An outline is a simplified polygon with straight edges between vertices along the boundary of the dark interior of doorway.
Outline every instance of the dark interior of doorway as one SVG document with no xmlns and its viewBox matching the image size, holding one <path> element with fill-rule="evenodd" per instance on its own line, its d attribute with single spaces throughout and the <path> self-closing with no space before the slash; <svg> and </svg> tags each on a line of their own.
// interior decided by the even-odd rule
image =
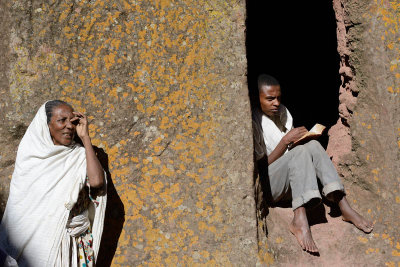
<svg viewBox="0 0 400 267">
<path fill-rule="evenodd" d="M 336 21 L 332 1 L 313 0 L 309 1 L 259 1 L 247 0 L 246 43 L 248 66 L 248 79 L 249 93 L 254 107 L 257 100 L 257 78 L 259 74 L 264 73 L 272 75 L 280 82 L 282 93 L 282 102 L 290 111 L 294 119 L 295 127 L 305 125 L 309 130 L 316 122 L 326 125 L 328 129 L 338 121 L 338 113 L 340 77 L 338 72 L 340 59 L 337 52 Z M 325 148 L 328 141 L 327 130 L 320 140 Z"/>
</svg>

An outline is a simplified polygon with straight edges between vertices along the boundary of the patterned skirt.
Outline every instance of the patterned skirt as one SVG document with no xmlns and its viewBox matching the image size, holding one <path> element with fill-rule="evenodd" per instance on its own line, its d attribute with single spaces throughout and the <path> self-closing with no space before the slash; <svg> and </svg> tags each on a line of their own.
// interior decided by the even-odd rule
<svg viewBox="0 0 400 267">
<path fill-rule="evenodd" d="M 76 238 L 76 242 L 78 249 L 78 266 L 83 267 L 90 267 L 95 266 L 94 261 L 93 241 L 93 237 L 91 232 L 89 228 L 86 232 L 77 237 Z"/>
</svg>

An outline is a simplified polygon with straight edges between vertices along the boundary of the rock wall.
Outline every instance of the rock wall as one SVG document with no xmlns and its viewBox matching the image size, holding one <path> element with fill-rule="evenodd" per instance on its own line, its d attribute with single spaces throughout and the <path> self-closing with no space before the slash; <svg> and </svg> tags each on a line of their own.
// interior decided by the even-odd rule
<svg viewBox="0 0 400 267">
<path fill-rule="evenodd" d="M 399 230 L 400 188 L 399 164 L 400 154 L 400 117 L 399 84 L 400 74 L 398 68 L 400 53 L 398 41 L 400 36 L 399 27 L 399 12 L 400 4 L 396 2 L 378 1 L 334 0 L 333 4 L 337 18 L 338 30 L 338 51 L 341 57 L 340 74 L 343 81 L 340 90 L 339 122 L 330 130 L 330 144 L 328 150 L 342 175 L 348 188 L 348 194 L 354 206 L 372 219 L 375 223 L 375 229 L 373 234 L 368 236 L 358 235 L 360 247 L 349 251 L 355 254 L 358 249 L 360 257 L 356 262 L 365 264 L 393 266 L 400 263 L 400 234 Z"/>
<path fill-rule="evenodd" d="M 254 202 L 252 145 L 249 102 L 246 81 L 245 26 L 245 1 L 186 1 L 159 0 L 151 1 L 134 0 L 59 1 L 17 0 L 0 2 L 0 147 L 0 210 L 4 209 L 18 144 L 37 109 L 45 100 L 58 98 L 70 102 L 76 109 L 90 115 L 92 141 L 97 147 L 108 172 L 109 192 L 105 229 L 100 252 L 100 266 L 134 266 L 191 265 L 195 264 L 253 266 L 257 264 L 280 265 L 291 263 L 326 266 L 331 264 L 393 266 L 400 263 L 399 208 L 400 204 L 399 167 L 400 152 L 399 81 L 399 3 L 380 0 L 333 0 L 338 30 L 338 49 L 341 59 L 340 73 L 342 80 L 338 110 L 340 118 L 336 126 L 331 128 L 328 150 L 343 179 L 352 205 L 375 222 L 374 234 L 366 235 L 328 216 L 328 221 L 313 221 L 312 231 L 321 251 L 321 257 L 315 257 L 300 251 L 285 225 L 290 220 L 291 210 L 271 209 L 265 222 L 257 221 Z"/>
<path fill-rule="evenodd" d="M 400 4 L 396 2 L 382 1 L 334 1 L 334 6 L 338 20 L 338 39 L 342 39 L 343 46 L 338 46 L 342 61 L 341 72 L 343 84 L 341 88 L 341 105 L 339 109 L 342 117 L 346 120 L 351 138 L 351 150 L 339 159 L 339 167 L 348 184 L 355 184 L 359 187 L 353 197 L 354 201 L 374 219 L 376 225 L 374 234 L 367 243 L 368 249 L 364 252 L 371 257 L 381 257 L 381 264 L 393 265 L 400 262 L 400 234 L 399 230 L 400 188 L 399 164 L 400 154 L 400 103 L 399 99 L 400 87 L 399 83 L 400 73 L 397 67 L 400 62 L 399 30 Z"/>
<path fill-rule="evenodd" d="M 92 141 L 102 152 L 104 162 L 108 161 L 109 181 L 109 203 L 107 207 L 106 224 L 100 252 L 100 265 L 131 266 L 192 265 L 196 263 L 214 265 L 254 265 L 257 261 L 257 241 L 252 173 L 252 145 L 249 102 L 245 76 L 246 70 L 244 23 L 245 19 L 245 1 L 173 1 L 165 0 L 145 1 L 137 0 L 89 1 L 79 0 L 59 1 L 18 0 L 0 2 L 2 36 L 0 45 L 1 61 L 0 86 L 1 132 L 1 188 L 3 203 L 6 199 L 18 142 L 40 105 L 48 99 L 63 99 L 89 116 Z"/>
</svg>

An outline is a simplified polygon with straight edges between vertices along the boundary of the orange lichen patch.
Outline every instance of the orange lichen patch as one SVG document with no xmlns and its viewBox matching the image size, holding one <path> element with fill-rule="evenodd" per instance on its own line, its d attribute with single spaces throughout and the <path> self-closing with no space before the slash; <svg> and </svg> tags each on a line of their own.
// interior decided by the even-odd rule
<svg viewBox="0 0 400 267">
<path fill-rule="evenodd" d="M 89 92 L 88 91 L 87 95 L 89 98 L 89 99 L 94 106 L 100 106 L 102 103 L 102 101 L 97 99 L 95 95 L 93 93 Z"/>
<path fill-rule="evenodd" d="M 115 64 L 115 58 L 116 54 L 115 53 L 111 53 L 107 55 L 104 58 L 105 65 L 107 69 L 108 70 L 109 70 L 111 66 Z"/>
<path fill-rule="evenodd" d="M 224 25 L 232 20 L 224 20 L 229 4 L 216 3 L 211 12 L 196 1 L 177 1 L 158 0 L 154 2 L 144 1 L 77 1 L 67 0 L 57 6 L 44 2 L 42 9 L 54 13 L 45 21 L 61 31 L 53 43 L 58 54 L 48 53 L 50 58 L 37 60 L 42 74 L 52 75 L 56 85 L 49 94 L 60 95 L 77 109 L 83 112 L 89 111 L 91 116 L 90 133 L 93 144 L 107 152 L 112 181 L 125 209 L 125 224 L 121 233 L 113 265 L 127 266 L 133 258 L 139 260 L 132 265 L 155 266 L 168 265 L 213 264 L 231 265 L 227 256 L 230 246 L 222 237 L 227 229 L 222 226 L 224 219 L 228 225 L 231 221 L 224 212 L 223 205 L 224 182 L 227 178 L 220 175 L 220 169 L 225 169 L 216 147 L 218 140 L 215 133 L 220 127 L 216 120 L 224 114 L 220 107 L 223 103 L 214 99 L 219 95 L 221 86 L 228 86 L 227 78 L 219 72 L 220 67 L 215 65 L 215 58 L 230 33 L 219 27 L 211 30 L 210 25 Z M 203 245 L 210 239 L 221 244 L 221 251 Z M 198 203 L 202 203 L 203 212 L 196 218 Z M 47 32 L 43 30 L 39 33 L 47 39 Z M 21 48 L 17 53 L 26 53 L 26 49 Z M 25 61 L 19 63 L 23 67 L 29 60 Z M 32 80 L 39 81 L 37 74 Z M 203 192 L 198 195 L 192 192 Z M 192 249 L 197 249 L 194 255 Z"/>
<path fill-rule="evenodd" d="M 381 235 L 381 238 L 384 239 L 388 239 L 389 237 L 389 235 L 385 233 Z"/>
<path fill-rule="evenodd" d="M 129 245 L 130 241 L 130 236 L 128 236 L 126 235 L 124 230 L 122 230 L 122 234 L 121 232 L 122 237 L 119 241 L 121 245 L 125 245 L 125 246 Z"/>
<path fill-rule="evenodd" d="M 112 39 L 111 43 L 111 47 L 116 50 L 118 50 L 120 46 L 121 40 L 119 39 Z"/>
<path fill-rule="evenodd" d="M 379 253 L 380 249 L 379 251 L 379 248 L 369 248 L 364 252 L 367 254 L 375 253 Z"/>
<path fill-rule="evenodd" d="M 198 229 L 201 231 L 209 231 L 215 234 L 217 233 L 217 230 L 215 226 L 211 226 L 205 222 L 201 221 L 199 221 L 198 224 Z"/>
<path fill-rule="evenodd" d="M 399 257 L 400 257 L 400 251 L 396 250 L 392 250 L 392 256 Z"/>
<path fill-rule="evenodd" d="M 258 257 L 261 263 L 265 264 L 268 266 L 273 264 L 274 262 L 274 260 L 273 255 L 272 255 L 268 252 L 268 248 L 267 244 L 261 242 L 260 241 L 258 245 L 260 249 L 258 253 Z"/>
</svg>

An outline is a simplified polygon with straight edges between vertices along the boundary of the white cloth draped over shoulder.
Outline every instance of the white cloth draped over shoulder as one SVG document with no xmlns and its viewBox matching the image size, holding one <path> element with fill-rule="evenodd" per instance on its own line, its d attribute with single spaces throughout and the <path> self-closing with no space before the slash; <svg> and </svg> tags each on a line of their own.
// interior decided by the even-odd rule
<svg viewBox="0 0 400 267">
<path fill-rule="evenodd" d="M 293 118 L 288 110 L 285 106 L 281 104 L 278 110 L 278 114 L 277 118 L 281 121 L 275 122 L 270 118 L 264 114 L 262 116 L 261 124 L 263 132 L 263 136 L 267 151 L 267 155 L 269 156 L 279 143 L 285 134 L 286 135 L 293 127 Z M 282 130 L 277 125 L 277 123 L 282 125 Z M 285 153 L 288 151 L 287 149 Z"/>
<path fill-rule="evenodd" d="M 58 253 L 63 239 L 66 235 L 66 227 L 70 211 L 76 202 L 80 191 L 85 186 L 86 174 L 86 161 L 85 150 L 81 145 L 62 146 L 54 145 L 52 141 L 47 123 L 47 119 L 45 111 L 45 103 L 40 108 L 27 130 L 19 145 L 16 160 L 15 167 L 10 186 L 10 192 L 5 212 L 2 221 L 0 231 L 0 245 L 10 256 L 17 260 L 19 266 L 55 266 Z M 93 246 L 96 260 L 102 234 L 106 202 L 106 193 L 96 199 L 100 204 L 94 208 L 94 218 L 91 218 L 93 238 Z"/>
</svg>

